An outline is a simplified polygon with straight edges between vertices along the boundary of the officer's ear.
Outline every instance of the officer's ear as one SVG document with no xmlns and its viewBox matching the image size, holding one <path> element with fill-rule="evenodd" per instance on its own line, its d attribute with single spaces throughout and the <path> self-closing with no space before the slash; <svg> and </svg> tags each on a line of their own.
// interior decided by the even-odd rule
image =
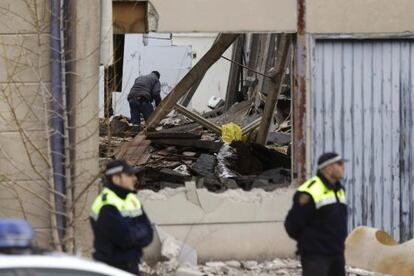
<svg viewBox="0 0 414 276">
<path fill-rule="evenodd" d="M 116 174 L 111 176 L 111 180 L 113 184 L 120 184 L 121 180 L 121 178 L 119 174 Z"/>
</svg>

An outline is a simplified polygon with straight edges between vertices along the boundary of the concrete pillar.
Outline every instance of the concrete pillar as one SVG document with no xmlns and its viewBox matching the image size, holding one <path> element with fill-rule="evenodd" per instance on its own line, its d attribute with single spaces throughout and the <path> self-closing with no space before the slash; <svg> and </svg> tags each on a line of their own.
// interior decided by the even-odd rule
<svg viewBox="0 0 414 276">
<path fill-rule="evenodd" d="M 71 135 L 73 166 L 72 170 L 74 190 L 74 198 L 80 197 L 75 206 L 75 216 L 76 220 L 75 227 L 75 249 L 89 252 L 92 244 L 91 231 L 88 218 L 91 202 L 97 194 L 97 177 L 99 173 L 99 147 L 98 94 L 100 51 L 100 0 L 70 0 L 69 5 L 70 28 L 69 37 L 69 55 L 71 61 L 69 65 L 69 99 L 71 110 L 71 124 L 73 128 Z M 89 184 L 93 183 L 90 188 L 86 189 Z"/>
</svg>

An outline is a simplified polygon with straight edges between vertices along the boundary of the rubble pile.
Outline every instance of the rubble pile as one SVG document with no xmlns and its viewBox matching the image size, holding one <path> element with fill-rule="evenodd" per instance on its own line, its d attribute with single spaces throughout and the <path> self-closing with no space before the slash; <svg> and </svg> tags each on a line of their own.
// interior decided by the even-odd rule
<svg viewBox="0 0 414 276">
<path fill-rule="evenodd" d="M 290 36 L 285 34 L 262 34 L 252 37 L 256 43 L 248 43 L 243 34 L 219 34 L 214 44 L 198 62 L 176 85 L 161 102 L 143 126 L 132 126 L 125 117 L 116 116 L 102 122 L 101 134 L 111 138 L 102 141 L 101 158 L 123 158 L 133 166 L 146 166 L 145 183 L 140 183 L 140 189 L 150 189 L 156 191 L 169 187 L 173 188 L 181 187 L 190 180 L 196 182 L 197 188 L 204 188 L 216 192 L 240 188 L 247 190 L 258 188 L 270 191 L 290 183 L 291 172 L 290 147 L 291 119 L 291 102 L 289 58 L 282 58 L 290 54 Z M 188 105 L 207 71 L 219 58 L 224 58 L 223 53 L 232 45 L 237 48 L 234 52 L 238 54 L 232 57 L 226 94 L 223 98 L 213 95 L 207 105 L 212 111 L 202 114 L 189 109 Z M 239 137 L 230 140 L 224 139 L 223 128 L 229 122 L 239 127 Z M 111 137 L 127 137 L 139 133 L 138 135 L 115 150 Z M 244 50 L 257 53 L 243 57 Z"/>
<path fill-rule="evenodd" d="M 261 145 L 254 142 L 254 131 L 250 132 L 240 140 L 236 139 L 230 143 L 225 143 L 220 135 L 198 124 L 179 114 L 172 112 L 159 125 L 155 130 L 147 130 L 144 135 L 140 133 L 133 139 L 134 132 L 127 118 L 120 116 L 114 116 L 110 119 L 110 123 L 102 120 L 100 147 L 101 158 L 125 158 L 131 165 L 146 166 L 146 172 L 143 183 L 140 183 L 140 189 L 148 189 L 156 191 L 166 188 L 174 188 L 183 187 L 187 181 L 195 181 L 198 188 L 205 188 L 214 192 L 222 192 L 228 189 L 236 189 L 251 190 L 255 188 L 260 188 L 269 191 L 289 185 L 291 176 L 290 143 L 290 129 L 283 132 L 273 132 L 269 137 L 267 146 Z M 240 129 L 253 123 L 260 117 L 259 113 L 251 111 L 251 102 L 241 102 L 232 106 L 229 111 L 219 115 L 208 114 L 206 119 L 217 125 L 221 126 L 230 123 L 240 126 Z M 102 129 L 109 126 L 111 136 Z"/>
</svg>

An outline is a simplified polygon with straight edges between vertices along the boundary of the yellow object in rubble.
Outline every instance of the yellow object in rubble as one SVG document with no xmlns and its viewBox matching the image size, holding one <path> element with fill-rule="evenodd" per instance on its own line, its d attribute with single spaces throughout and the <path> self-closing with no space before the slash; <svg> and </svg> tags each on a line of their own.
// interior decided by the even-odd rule
<svg viewBox="0 0 414 276">
<path fill-rule="evenodd" d="M 242 138 L 244 138 L 242 134 L 242 130 L 240 126 L 234 123 L 230 123 L 222 125 L 222 141 L 227 144 L 231 144 L 234 141 L 238 141 L 245 140 Z"/>
</svg>

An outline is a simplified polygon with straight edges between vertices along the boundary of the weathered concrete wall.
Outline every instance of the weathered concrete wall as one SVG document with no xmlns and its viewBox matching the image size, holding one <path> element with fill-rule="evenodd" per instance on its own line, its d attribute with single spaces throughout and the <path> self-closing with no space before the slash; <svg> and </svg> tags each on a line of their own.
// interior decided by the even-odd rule
<svg viewBox="0 0 414 276">
<path fill-rule="evenodd" d="M 283 224 L 287 212 L 290 207 L 293 193 L 293 189 L 280 189 L 273 192 L 265 192 L 261 190 L 255 190 L 248 192 L 237 190 L 228 191 L 222 194 L 211 193 L 204 189 L 200 189 L 188 192 L 184 188 L 173 190 L 169 189 L 156 193 L 148 191 L 141 191 L 138 196 L 141 200 L 151 220 L 160 227 L 171 235 L 196 249 L 200 260 L 227 260 L 234 259 L 257 260 L 271 259 L 275 257 L 294 256 L 295 244 L 286 234 Z M 155 240 L 151 247 L 146 250 L 146 258 L 151 259 L 159 256 L 160 244 L 159 240 Z"/>
<path fill-rule="evenodd" d="M 158 31 L 163 32 L 209 32 L 232 31 L 266 31 L 295 32 L 296 28 L 296 1 L 288 0 L 228 0 L 224 1 L 220 0 L 161 0 L 151 0 L 159 14 L 159 20 Z"/>
<path fill-rule="evenodd" d="M 297 5 L 295 0 L 229 0 L 225 1 L 215 0 L 172 0 L 168 1 L 162 0 L 151 0 L 159 14 L 159 31 L 166 32 L 206 32 L 237 31 L 262 31 L 285 32 L 296 32 L 297 26 Z M 414 2 L 410 0 L 368 0 L 364 1 L 356 0 L 345 1 L 339 0 L 307 0 L 306 5 L 306 15 L 307 32 L 312 33 L 389 33 L 414 32 L 414 23 L 411 16 L 414 11 Z"/>
<path fill-rule="evenodd" d="M 50 9 L 48 0 L 2 0 L 0 4 L 0 178 L 0 217 L 18 217 L 27 219 L 36 228 L 39 245 L 46 247 L 52 245 L 51 232 L 51 218 L 53 202 L 51 199 L 53 184 L 50 178 L 51 163 L 48 139 L 48 119 L 50 92 L 50 37 L 49 33 Z M 72 124 L 72 138 L 73 159 L 76 166 L 72 168 L 75 196 L 98 175 L 98 82 L 100 19 L 99 0 L 92 1 L 70 1 L 72 28 L 70 36 L 71 50 L 71 74 L 70 85 Z M 94 194 L 88 192 L 78 200 L 76 215 L 82 232 L 90 230 L 87 221 L 90 199 Z"/>
<path fill-rule="evenodd" d="M 414 12 L 414 2 L 410 0 L 367 0 L 363 1 L 357 0 L 350 0 L 346 1 L 340 0 L 308 0 L 306 7 L 306 15 L 307 32 L 312 33 L 389 33 L 414 32 L 414 21 L 411 19 Z"/>
<path fill-rule="evenodd" d="M 48 148 L 45 125 L 46 117 L 44 100 L 49 93 L 50 82 L 49 73 L 49 20 L 50 14 L 47 0 L 30 1 L 18 0 L 1 0 L 0 5 L 0 165 L 0 217 L 23 217 L 28 219 L 34 227 L 38 235 L 38 240 L 43 244 L 50 244 L 50 234 L 49 203 L 48 192 L 50 160 L 47 156 Z"/>
<path fill-rule="evenodd" d="M 88 219 L 91 202 L 98 193 L 96 180 L 99 173 L 99 151 L 98 147 L 99 141 L 99 121 L 98 117 L 99 111 L 98 101 L 99 87 L 100 36 L 100 0 L 72 0 L 70 3 L 70 9 L 73 19 L 70 31 L 70 49 L 73 60 L 70 65 L 71 75 L 72 76 L 69 80 L 70 90 L 70 104 L 72 112 L 72 123 L 74 127 L 71 136 L 73 147 L 73 157 L 74 165 L 73 172 L 74 198 L 79 198 L 75 208 L 75 212 L 76 222 L 75 227 L 76 245 L 78 249 L 89 250 L 92 244 L 91 231 Z M 91 189 L 86 189 L 89 185 Z"/>
</svg>

